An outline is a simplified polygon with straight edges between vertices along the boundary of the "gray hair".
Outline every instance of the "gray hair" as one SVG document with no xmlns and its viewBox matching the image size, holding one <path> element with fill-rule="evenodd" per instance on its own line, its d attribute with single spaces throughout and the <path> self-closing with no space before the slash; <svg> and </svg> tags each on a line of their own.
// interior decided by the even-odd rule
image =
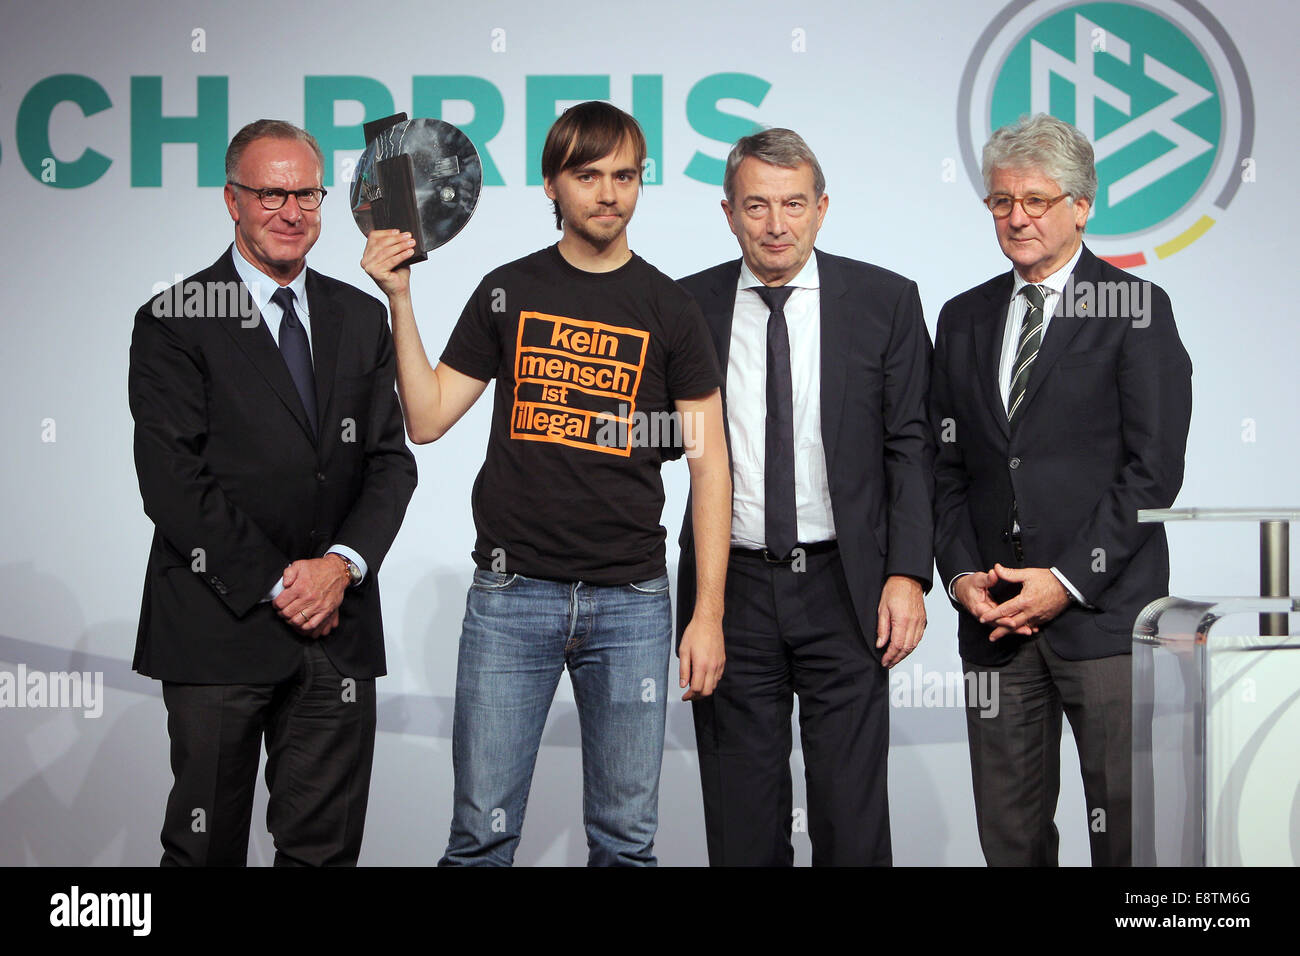
<svg viewBox="0 0 1300 956">
<path fill-rule="evenodd" d="M 1093 147 L 1076 127 L 1046 113 L 1040 113 L 1032 116 L 1024 115 L 1015 123 L 1001 127 L 991 135 L 982 152 L 982 173 L 986 194 L 991 191 L 991 181 L 995 169 L 1036 169 L 1057 183 L 1072 199 L 1084 199 L 1091 205 L 1095 198 L 1098 186 Z"/>
<path fill-rule="evenodd" d="M 324 166 L 323 154 L 315 137 L 304 129 L 282 120 L 260 119 L 246 125 L 237 132 L 229 144 L 225 157 L 225 176 L 227 181 L 234 181 L 238 175 L 238 167 L 247 146 L 257 139 L 295 140 L 307 144 L 313 151 L 321 168 L 323 176 Z"/>
<path fill-rule="evenodd" d="M 815 198 L 819 200 L 825 189 L 825 177 L 813 152 L 799 135 L 791 130 L 783 128 L 773 128 L 740 138 L 732 148 L 727 159 L 723 184 L 725 194 L 729 203 L 734 203 L 735 176 L 738 168 L 746 158 L 752 157 L 766 163 L 788 169 L 794 169 L 806 162 L 810 164 L 813 173 Z"/>
</svg>

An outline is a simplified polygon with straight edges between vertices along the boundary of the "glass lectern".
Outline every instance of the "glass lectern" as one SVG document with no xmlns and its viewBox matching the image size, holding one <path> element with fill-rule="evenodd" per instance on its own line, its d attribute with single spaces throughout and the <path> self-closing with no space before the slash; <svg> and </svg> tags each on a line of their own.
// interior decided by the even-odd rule
<svg viewBox="0 0 1300 956">
<path fill-rule="evenodd" d="M 1169 596 L 1147 606 L 1136 620 L 1133 638 L 1133 864 L 1137 866 L 1300 865 L 1300 612 L 1300 598 L 1289 597 L 1289 521 L 1300 520 L 1300 509 L 1225 509 L 1181 508 L 1139 511 L 1140 522 L 1207 521 L 1255 521 L 1261 524 L 1261 596 L 1185 599 Z"/>
</svg>

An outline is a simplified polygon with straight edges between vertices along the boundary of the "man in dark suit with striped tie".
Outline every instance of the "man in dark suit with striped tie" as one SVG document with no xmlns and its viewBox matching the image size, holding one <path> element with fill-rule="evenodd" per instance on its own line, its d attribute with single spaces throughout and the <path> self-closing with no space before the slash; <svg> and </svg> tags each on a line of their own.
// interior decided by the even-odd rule
<svg viewBox="0 0 1300 956">
<path fill-rule="evenodd" d="M 1168 550 L 1162 526 L 1137 524 L 1137 510 L 1171 506 L 1181 484 L 1191 407 L 1190 360 L 1179 339 L 1168 297 L 1161 288 L 1099 260 L 1081 242 L 1098 187 L 1092 147 L 1078 129 L 1041 113 L 995 132 L 983 150 L 983 173 L 998 243 L 1015 268 L 947 302 L 938 320 L 931 390 L 931 423 L 937 441 L 935 551 L 942 584 L 959 613 L 959 653 L 982 687 L 996 688 L 997 706 L 981 710 L 968 692 L 967 723 L 981 849 L 990 865 L 1056 865 L 1061 713 L 1069 718 L 1081 759 L 1093 864 L 1128 865 L 1131 860 L 1131 632 L 1138 612 L 1168 590 Z"/>
<path fill-rule="evenodd" d="M 400 526 L 417 478 L 394 388 L 395 356 L 383 306 L 371 296 L 306 267 L 305 259 L 320 233 L 323 163 L 312 135 L 283 121 L 259 120 L 237 132 L 227 151 L 225 201 L 234 225 L 234 242 L 214 265 L 150 300 L 135 315 L 128 388 L 135 428 L 135 459 L 144 508 L 155 527 L 145 582 L 134 667 L 162 682 L 175 782 L 167 803 L 162 836 L 164 865 L 245 865 L 259 753 L 265 738 L 269 800 L 267 818 L 279 865 L 352 865 L 358 860 L 365 816 L 375 736 L 375 678 L 386 673 L 377 572 Z"/>
</svg>

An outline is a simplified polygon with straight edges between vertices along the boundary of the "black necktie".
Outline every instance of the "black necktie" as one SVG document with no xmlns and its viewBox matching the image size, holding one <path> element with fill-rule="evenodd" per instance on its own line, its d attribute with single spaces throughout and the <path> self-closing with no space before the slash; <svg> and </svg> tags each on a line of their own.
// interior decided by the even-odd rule
<svg viewBox="0 0 1300 956">
<path fill-rule="evenodd" d="M 1035 285 L 1026 285 L 1020 290 L 1027 300 L 1027 307 L 1020 334 L 1007 402 L 1007 416 L 1009 421 L 1013 420 L 1023 404 L 1034 360 L 1039 352 L 1043 338 L 1045 297 L 1042 287 Z"/>
<path fill-rule="evenodd" d="M 279 347 L 302 402 L 314 436 L 318 425 L 318 417 L 313 366 L 309 342 L 306 332 L 294 308 L 294 293 L 289 287 L 279 287 L 271 297 L 271 301 L 280 307 L 283 311 L 279 327 Z"/>
<path fill-rule="evenodd" d="M 790 286 L 764 287 L 754 289 L 770 309 L 767 326 L 766 375 L 767 408 L 765 434 L 765 541 L 767 549 L 778 557 L 787 557 L 798 543 L 793 422 L 793 403 L 790 344 L 784 306 L 794 290 Z"/>
</svg>

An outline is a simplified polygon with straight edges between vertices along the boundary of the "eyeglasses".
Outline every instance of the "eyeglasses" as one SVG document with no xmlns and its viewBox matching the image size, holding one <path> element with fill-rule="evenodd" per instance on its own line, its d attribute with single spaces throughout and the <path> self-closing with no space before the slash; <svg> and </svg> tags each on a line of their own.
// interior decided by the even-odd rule
<svg viewBox="0 0 1300 956">
<path fill-rule="evenodd" d="M 1018 202 L 1027 216 L 1035 219 L 1040 218 L 1055 205 L 1070 195 L 1064 193 L 1052 199 L 1035 195 L 1016 197 L 1004 194 L 996 194 L 986 197 L 983 201 L 995 218 L 1000 219 L 1009 218 Z"/>
<path fill-rule="evenodd" d="M 263 208 L 269 210 L 278 210 L 284 206 L 289 195 L 294 196 L 300 209 L 306 211 L 318 209 L 328 192 L 322 188 L 307 188 L 290 191 L 279 188 L 253 188 L 230 180 L 228 184 L 258 195 L 257 196 Z"/>
</svg>

